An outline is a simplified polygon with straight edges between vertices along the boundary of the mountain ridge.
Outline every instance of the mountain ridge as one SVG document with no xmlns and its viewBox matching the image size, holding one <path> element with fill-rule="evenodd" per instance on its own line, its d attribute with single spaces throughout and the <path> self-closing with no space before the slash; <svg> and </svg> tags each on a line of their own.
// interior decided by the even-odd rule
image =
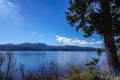
<svg viewBox="0 0 120 80">
<path fill-rule="evenodd" d="M 98 48 L 88 47 L 71 46 L 67 46 L 69 45 L 65 46 L 58 46 L 48 45 L 44 43 L 25 43 L 15 44 L 9 43 L 11 44 L 0 44 L 0 51 L 6 51 L 10 50 L 17 51 L 94 51 Z"/>
</svg>

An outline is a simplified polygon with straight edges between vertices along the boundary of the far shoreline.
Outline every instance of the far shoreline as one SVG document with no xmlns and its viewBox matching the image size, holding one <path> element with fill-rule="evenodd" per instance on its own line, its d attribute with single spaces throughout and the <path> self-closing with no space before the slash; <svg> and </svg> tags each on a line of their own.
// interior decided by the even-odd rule
<svg viewBox="0 0 120 80">
<path fill-rule="evenodd" d="M 1 51 L 97 51 L 95 50 L 0 50 Z M 104 51 L 106 50 L 101 50 Z"/>
</svg>

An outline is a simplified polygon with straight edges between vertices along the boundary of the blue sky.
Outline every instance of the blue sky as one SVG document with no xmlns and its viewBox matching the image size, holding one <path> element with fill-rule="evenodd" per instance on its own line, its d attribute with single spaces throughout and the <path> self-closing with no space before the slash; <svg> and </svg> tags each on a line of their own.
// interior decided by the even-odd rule
<svg viewBox="0 0 120 80">
<path fill-rule="evenodd" d="M 68 0 L 0 0 L 0 44 L 10 43 L 14 43 L 16 44 L 26 42 L 36 43 L 40 42 L 41 43 L 45 43 L 49 45 L 71 45 L 84 46 L 101 47 L 102 42 L 100 38 L 96 35 L 93 35 L 93 37 L 85 39 L 82 35 L 82 31 L 76 32 L 74 28 L 70 27 L 65 17 L 65 13 L 67 10 L 68 4 Z"/>
</svg>

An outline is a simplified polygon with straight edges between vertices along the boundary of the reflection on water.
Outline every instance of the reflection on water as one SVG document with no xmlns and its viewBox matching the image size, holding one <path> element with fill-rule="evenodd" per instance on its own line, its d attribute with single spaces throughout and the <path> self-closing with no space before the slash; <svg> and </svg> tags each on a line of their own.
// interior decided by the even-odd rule
<svg viewBox="0 0 120 80">
<path fill-rule="evenodd" d="M 16 62 L 17 60 L 17 65 L 22 64 L 24 64 L 27 70 L 28 69 L 36 68 L 39 64 L 43 63 L 47 64 L 46 63 L 52 62 L 50 61 L 55 61 L 59 63 L 60 66 L 64 66 L 69 63 L 69 64 L 78 65 L 84 65 L 84 64 L 92 59 L 92 57 L 98 57 L 95 51 L 14 51 Z M 105 53 L 103 53 L 98 64 L 99 67 L 104 61 L 104 65 L 105 64 L 107 63 L 106 58 L 106 57 Z"/>
</svg>

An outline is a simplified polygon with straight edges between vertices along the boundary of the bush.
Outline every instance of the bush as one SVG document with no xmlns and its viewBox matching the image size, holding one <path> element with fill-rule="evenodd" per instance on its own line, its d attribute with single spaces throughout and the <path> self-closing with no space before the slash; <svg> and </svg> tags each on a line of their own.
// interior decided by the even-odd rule
<svg viewBox="0 0 120 80">
<path fill-rule="evenodd" d="M 86 76 L 87 80 L 100 80 L 100 76 L 99 78 L 98 73 L 97 73 L 92 69 L 90 69 L 86 71 Z"/>
</svg>

